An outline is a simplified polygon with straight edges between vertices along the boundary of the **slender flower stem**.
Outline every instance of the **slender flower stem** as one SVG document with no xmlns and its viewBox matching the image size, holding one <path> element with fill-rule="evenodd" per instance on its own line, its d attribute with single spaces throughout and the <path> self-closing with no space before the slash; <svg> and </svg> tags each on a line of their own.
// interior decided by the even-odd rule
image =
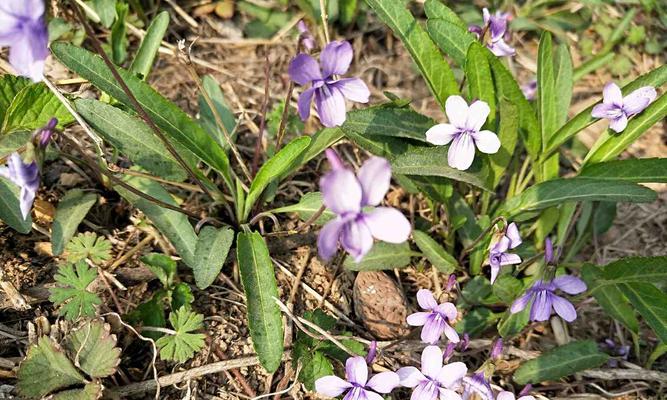
<svg viewBox="0 0 667 400">
<path fill-rule="evenodd" d="M 328 20 L 327 9 L 325 4 L 326 0 L 319 0 L 320 5 L 321 17 L 325 39 L 326 43 L 325 44 L 330 42 L 330 39 L 328 27 Z"/>
<path fill-rule="evenodd" d="M 82 13 L 78 5 L 72 2 L 73 8 L 77 17 L 82 24 L 96 51 L 102 58 L 117 82 L 121 87 L 124 93 L 127 95 L 135 110 L 163 143 L 167 149 L 187 172 L 193 181 L 195 181 L 209 197 L 214 198 L 212 194 L 208 189 L 197 177 L 195 173 L 180 155 L 154 122 L 138 101 L 121 76 L 113 62 L 109 59 L 100 42 L 95 35 L 95 33 Z"/>
<path fill-rule="evenodd" d="M 295 86 L 293 81 L 290 79 L 286 96 L 284 102 L 284 107 L 277 135 L 276 151 L 280 150 L 284 136 L 289 115 L 289 107 Z M 301 51 L 302 38 L 299 37 L 297 44 L 296 54 L 298 55 Z"/>
<path fill-rule="evenodd" d="M 295 229 L 275 232 L 270 232 L 264 236 L 287 236 L 295 234 L 302 232 L 311 225 L 323 214 L 327 207 L 323 205 L 307 220 L 302 224 Z M 262 217 L 266 216 L 268 213 L 259 213 L 249 222 L 249 226 L 255 223 Z"/>
<path fill-rule="evenodd" d="M 259 165 L 260 151 L 264 132 L 266 125 L 266 117 L 270 94 L 270 67 L 268 50 L 265 55 L 265 66 L 264 70 L 265 76 L 265 89 L 261 112 L 261 117 L 258 135 L 255 147 L 252 165 L 252 176 L 256 175 Z"/>
<path fill-rule="evenodd" d="M 504 223 L 504 228 L 506 229 L 508 225 L 506 218 L 503 216 L 499 216 L 494 219 L 489 226 L 489 227 L 484 230 L 473 242 L 473 243 L 466 247 L 461 254 L 459 258 L 460 264 L 465 257 L 465 256 L 473 250 L 490 231 L 495 227 L 498 222 L 503 221 Z"/>
</svg>

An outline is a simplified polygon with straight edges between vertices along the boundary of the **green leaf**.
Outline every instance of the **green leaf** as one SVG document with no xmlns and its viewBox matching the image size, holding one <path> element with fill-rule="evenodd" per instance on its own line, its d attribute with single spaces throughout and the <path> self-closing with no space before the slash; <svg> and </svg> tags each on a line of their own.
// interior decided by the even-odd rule
<svg viewBox="0 0 667 400">
<path fill-rule="evenodd" d="M 212 75 L 205 75 L 202 80 L 202 86 L 212 101 L 221 120 L 227 131 L 230 135 L 234 132 L 236 124 L 236 119 L 233 113 L 230 109 L 226 101 L 223 93 L 217 80 Z M 200 112 L 200 119 L 203 126 L 210 135 L 225 149 L 229 147 L 223 131 L 218 125 L 214 114 L 205 99 L 200 93 L 198 101 Z"/>
<path fill-rule="evenodd" d="M 72 263 L 84 260 L 87 258 L 91 260 L 94 264 L 99 264 L 111 258 L 110 249 L 111 251 L 111 243 L 103 237 L 98 237 L 94 232 L 87 232 L 79 234 L 70 241 L 66 246 L 67 256 L 67 260 Z"/>
<path fill-rule="evenodd" d="M 437 45 L 442 51 L 453 59 L 455 63 L 461 66 L 465 66 L 465 59 L 471 44 L 477 41 L 475 37 L 464 27 L 447 19 L 429 18 L 427 22 L 427 29 L 430 36 Z"/>
<path fill-rule="evenodd" d="M 428 19 L 443 19 L 448 21 L 454 24 L 467 31 L 467 26 L 463 20 L 461 20 L 457 14 L 439 0 L 427 0 L 424 4 L 424 8 Z"/>
<path fill-rule="evenodd" d="M 595 284 L 589 287 L 589 291 L 593 292 L 601 287 L 609 285 L 617 285 L 623 283 L 636 283 L 649 282 L 658 285 L 667 285 L 667 257 L 663 256 L 655 257 L 626 257 L 603 266 L 603 279 L 596 279 Z"/>
<path fill-rule="evenodd" d="M 528 325 L 530 318 L 530 307 L 527 307 L 523 310 L 514 314 L 507 310 L 498 323 L 497 328 L 499 335 L 504 338 L 510 338 L 521 333 L 524 327 Z"/>
<path fill-rule="evenodd" d="M 50 293 L 49 300 L 57 305 L 62 306 L 58 312 L 60 315 L 71 321 L 75 321 L 81 316 L 86 316 L 91 317 L 95 315 L 95 306 L 101 304 L 101 299 L 94 293 L 87 290 L 88 286 L 94 281 L 97 276 L 97 270 L 91 268 L 83 261 L 74 264 L 68 264 L 61 266 L 55 276 L 55 280 L 58 286 L 50 289 Z"/>
<path fill-rule="evenodd" d="M 521 281 L 510 274 L 500 274 L 496 280 L 493 285 L 493 294 L 499 298 L 503 303 L 510 304 L 522 293 L 523 285 Z"/>
<path fill-rule="evenodd" d="M 93 320 L 72 331 L 67 338 L 65 346 L 69 354 L 71 359 L 75 360 L 77 367 L 83 371 L 89 376 L 95 378 L 101 378 L 109 376 L 115 373 L 117 367 L 120 363 L 121 348 L 116 347 L 116 336 L 112 334 L 110 325 L 100 320 Z"/>
<path fill-rule="evenodd" d="M 391 162 L 393 173 L 398 174 L 421 176 L 438 176 L 468 183 L 479 188 L 486 190 L 492 190 L 488 182 L 488 167 L 487 163 L 477 160 L 469 170 L 463 171 L 451 167 L 442 161 L 447 159 L 447 153 L 450 146 L 434 146 L 432 147 L 416 147 L 396 156 Z"/>
<path fill-rule="evenodd" d="M 639 183 L 667 183 L 667 158 L 649 158 L 645 159 L 633 159 L 615 160 L 587 165 L 579 174 L 579 176 L 593 178 L 601 180 L 624 181 Z"/>
<path fill-rule="evenodd" d="M 363 136 L 376 135 L 413 139 L 422 142 L 426 142 L 425 132 L 435 125 L 435 121 L 428 117 L 418 113 L 408 108 L 403 108 L 379 106 L 360 110 L 349 113 L 347 118 L 341 129 L 344 131 L 352 130 Z"/>
<path fill-rule="evenodd" d="M 128 41 L 126 35 L 126 24 L 125 19 L 127 16 L 129 9 L 129 5 L 123 2 L 116 3 L 116 11 L 117 17 L 111 29 L 111 38 L 112 60 L 118 65 L 122 64 L 127 57 L 127 51 Z"/>
<path fill-rule="evenodd" d="M 30 141 L 33 132 L 27 131 L 16 131 L 18 132 L 7 133 L 9 134 L 0 135 L 0 158 L 3 158 L 18 150 L 20 148 L 25 145 Z"/>
<path fill-rule="evenodd" d="M 584 165 L 608 161 L 619 155 L 624 151 L 637 139 L 654 125 L 667 117 L 667 94 L 662 94 L 659 98 L 638 115 L 630 119 L 626 128 L 622 133 L 618 134 L 609 129 L 600 136 L 584 160 Z"/>
<path fill-rule="evenodd" d="M 30 214 L 25 219 L 23 216 L 20 209 L 20 189 L 15 185 L 4 178 L 0 177 L 0 219 L 19 233 L 28 234 L 32 228 L 32 219 Z"/>
<path fill-rule="evenodd" d="M 54 255 L 61 255 L 66 245 L 74 235 L 78 227 L 97 200 L 98 196 L 94 193 L 86 193 L 78 189 L 74 189 L 67 192 L 60 201 L 57 208 L 52 227 L 52 234 L 51 238 L 52 244 L 52 250 Z"/>
<path fill-rule="evenodd" d="M 171 293 L 171 306 L 172 310 L 177 310 L 184 306 L 188 307 L 192 304 L 194 300 L 194 296 L 188 284 L 183 282 L 181 282 L 175 285 Z"/>
<path fill-rule="evenodd" d="M 48 88 L 45 84 L 41 83 L 24 87 L 21 91 L 17 93 L 10 105 L 6 110 L 5 116 L 1 132 L 6 133 L 23 130 L 33 131 L 46 125 L 49 120 L 54 117 L 58 119 L 58 128 L 60 129 L 74 121 L 73 116 L 67 111 L 65 107 Z"/>
<path fill-rule="evenodd" d="M 254 348 L 263 367 L 270 373 L 275 372 L 280 365 L 283 352 L 283 330 L 281 313 L 274 299 L 278 299 L 278 293 L 274 269 L 265 241 L 258 232 L 246 233 L 238 233 L 237 244 L 237 259 L 247 302 L 248 321 Z"/>
<path fill-rule="evenodd" d="M 518 109 L 514 104 L 504 98 L 500 103 L 500 121 L 498 131 L 498 136 L 501 146 L 498 152 L 489 156 L 491 171 L 493 175 L 493 179 L 492 188 L 495 188 L 500 182 L 506 169 L 509 165 L 514 154 L 518 139 L 519 121 Z"/>
<path fill-rule="evenodd" d="M 465 65 L 465 73 L 468 83 L 469 98 L 482 100 L 488 104 L 490 111 L 486 124 L 490 127 L 495 127 L 496 111 L 496 99 L 494 85 L 489 64 L 485 54 L 487 50 L 478 43 L 473 43 L 468 49 Z"/>
<path fill-rule="evenodd" d="M 445 274 L 450 274 L 460 267 L 456 259 L 451 255 L 436 241 L 426 233 L 415 229 L 412 233 L 414 241 L 419 248 L 432 265 L 436 267 L 441 272 Z"/>
<path fill-rule="evenodd" d="M 30 79 L 9 74 L 0 75 L 0 121 L 4 121 L 6 113 L 10 105 L 19 92 L 26 87 L 32 85 L 32 81 Z"/>
<path fill-rule="evenodd" d="M 166 321 L 164 309 L 165 301 L 167 294 L 167 290 L 160 290 L 155 293 L 151 299 L 137 306 L 132 312 L 128 313 L 128 320 L 135 325 L 141 324 L 145 326 L 158 327 L 162 328 L 166 327 Z M 160 332 L 146 331 L 141 334 L 156 341 L 165 334 Z"/>
<path fill-rule="evenodd" d="M 537 93 L 537 103 L 538 118 L 541 134 L 541 140 L 543 147 L 547 143 L 551 135 L 556 131 L 558 123 L 557 95 L 555 97 L 555 80 L 552 44 L 552 40 L 550 32 L 545 30 L 542 34 L 540 41 L 538 50 Z M 538 182 L 553 179 L 558 177 L 559 163 L 559 155 L 555 154 L 542 163 L 537 171 L 536 175 Z"/>
<path fill-rule="evenodd" d="M 545 148 L 542 157 L 546 157 L 559 148 L 564 143 L 581 131 L 599 120 L 591 115 L 593 107 L 601 102 L 598 102 L 584 110 L 571 119 L 552 136 L 548 144 Z M 641 87 L 646 86 L 661 87 L 667 80 L 667 65 L 663 65 L 646 74 L 641 76 L 621 89 L 624 96 Z M 623 135 L 627 134 L 628 128 L 623 133 Z"/>
<path fill-rule="evenodd" d="M 598 349 L 598 345 L 591 340 L 573 342 L 553 349 L 532 360 L 525 362 L 514 374 L 514 379 L 518 384 L 523 385 L 530 383 L 537 383 L 549 380 L 556 380 L 583 370 L 597 367 L 603 364 L 608 360 L 609 356 Z"/>
<path fill-rule="evenodd" d="M 333 365 L 321 351 L 314 351 L 314 352 L 305 354 L 299 358 L 301 365 L 301 369 L 299 375 L 299 381 L 303 383 L 308 390 L 315 390 L 315 381 L 323 376 L 334 375 Z"/>
<path fill-rule="evenodd" d="M 188 177 L 187 173 L 168 151 L 162 142 L 142 120 L 108 104 L 92 99 L 78 99 L 75 103 L 78 112 L 101 136 L 115 147 L 122 154 L 128 157 L 133 163 L 162 178 L 180 182 Z M 179 152 L 184 159 L 191 158 L 188 151 L 183 149 Z M 196 163 L 192 162 L 190 167 L 196 167 Z"/>
<path fill-rule="evenodd" d="M 339 19 L 340 23 L 344 26 L 348 26 L 354 22 L 357 15 L 358 7 L 358 0 L 339 0 Z"/>
<path fill-rule="evenodd" d="M 93 0 L 91 5 L 99 17 L 102 24 L 107 28 L 111 27 L 111 26 L 116 18 L 116 6 L 117 0 Z"/>
<path fill-rule="evenodd" d="M 304 165 L 311 160 L 320 154 L 326 149 L 330 147 L 338 141 L 344 136 L 344 132 L 338 127 L 334 128 L 325 128 L 317 132 L 311 136 L 311 141 L 309 145 L 292 163 L 287 171 L 282 174 L 281 179 L 293 171 Z M 355 112 L 348 113 L 348 118 L 355 113 Z"/>
<path fill-rule="evenodd" d="M 369 252 L 365 255 L 361 261 L 357 263 L 352 256 L 346 256 L 344 264 L 345 268 L 354 271 L 387 270 L 406 267 L 410 263 L 411 257 L 420 256 L 421 254 L 411 250 L 408 242 L 398 244 L 383 242 L 377 242 Z"/>
<path fill-rule="evenodd" d="M 657 197 L 656 193 L 645 187 L 632 183 L 620 181 L 614 181 L 575 177 L 568 179 L 555 179 L 532 186 L 519 195 L 508 200 L 504 206 L 498 211 L 497 215 L 505 214 L 510 217 L 524 212 L 537 211 L 569 201 L 600 201 L 623 202 L 654 202 Z"/>
<path fill-rule="evenodd" d="M 616 285 L 607 285 L 596 287 L 597 283 L 605 279 L 600 268 L 589 264 L 585 264 L 582 270 L 582 276 L 586 283 L 590 293 L 594 296 L 598 303 L 607 313 L 620 322 L 630 330 L 635 333 L 639 333 L 639 323 L 635 315 L 635 312 Z"/>
<path fill-rule="evenodd" d="M 102 398 L 103 386 L 99 383 L 88 383 L 81 389 L 74 389 L 62 391 L 49 397 L 49 400 L 96 400 Z"/>
<path fill-rule="evenodd" d="M 168 101 L 147 84 L 126 70 L 118 67 L 118 72 L 140 104 L 157 125 L 172 139 L 179 143 L 221 174 L 229 188 L 234 188 L 231 175 L 229 161 L 223 149 L 195 122 L 176 105 Z M 129 107 L 134 108 L 132 103 L 103 61 L 100 57 L 84 49 L 64 43 L 54 43 L 51 47 L 52 52 L 63 64 L 91 82 L 100 89 Z"/>
<path fill-rule="evenodd" d="M 281 176 L 292 164 L 303 151 L 307 148 L 310 143 L 310 137 L 304 136 L 293 140 L 267 161 L 262 166 L 253 180 L 250 189 L 246 198 L 244 216 L 243 220 L 247 219 L 253 207 L 266 187 L 277 178 Z"/>
<path fill-rule="evenodd" d="M 193 357 L 195 353 L 201 350 L 204 346 L 204 342 L 205 334 L 192 332 L 203 328 L 203 315 L 192 312 L 185 307 L 182 307 L 170 314 L 169 319 L 175 334 L 165 335 L 157 340 L 156 344 L 160 350 L 160 357 L 164 360 L 171 360 L 183 363 Z"/>
<path fill-rule="evenodd" d="M 37 344 L 30 346 L 26 358 L 22 361 L 17 375 L 18 379 L 17 389 L 24 398 L 36 399 L 45 396 L 53 391 L 86 382 L 84 377 L 79 373 L 71 362 L 66 356 L 60 346 L 47 336 L 39 337 Z"/>
<path fill-rule="evenodd" d="M 171 288 L 173 284 L 173 281 L 177 271 L 177 263 L 170 257 L 164 254 L 154 253 L 150 253 L 141 257 L 141 262 L 145 264 L 158 278 L 165 288 Z"/>
<path fill-rule="evenodd" d="M 366 0 L 367 4 L 375 11 L 380 19 L 391 28 L 394 33 L 403 43 L 410 53 L 431 91 L 443 108 L 446 100 L 450 95 L 459 94 L 458 86 L 453 73 L 448 65 L 429 36 L 422 28 L 409 11 L 403 1 L 383 0 Z"/>
<path fill-rule="evenodd" d="M 196 264 L 192 266 L 196 284 L 198 288 L 203 290 L 209 286 L 214 282 L 227 258 L 230 248 L 234 239 L 234 231 L 229 228 L 225 228 L 217 229 L 210 226 L 205 226 L 200 232 L 197 243 L 195 253 Z"/>
<path fill-rule="evenodd" d="M 133 61 L 130 67 L 130 71 L 137 75 L 145 81 L 151 70 L 155 59 L 170 22 L 169 12 L 163 10 L 155 17 L 149 26 Z"/>
<path fill-rule="evenodd" d="M 305 221 L 311 218 L 324 204 L 322 194 L 319 192 L 309 192 L 304 195 L 297 204 L 282 207 L 271 210 L 268 212 L 275 213 L 297 213 L 301 220 Z M 330 210 L 326 209 L 322 214 L 314 223 L 318 225 L 322 225 L 337 216 Z"/>
<path fill-rule="evenodd" d="M 488 329 L 500 318 L 500 314 L 494 313 L 488 308 L 484 307 L 477 307 L 466 312 L 462 320 L 456 324 L 455 329 L 460 334 L 467 334 L 471 337 L 476 337 L 484 333 Z"/>
<path fill-rule="evenodd" d="M 556 114 L 556 126 L 559 128 L 563 126 L 567 120 L 569 110 L 573 91 L 573 83 L 574 85 L 572 59 L 570 54 L 568 45 L 562 42 L 556 49 L 554 60 L 554 89 L 556 106 L 555 110 Z M 553 135 L 555 131 L 549 132 L 549 136 Z"/>
<path fill-rule="evenodd" d="M 663 343 L 667 343 L 667 295 L 651 283 L 642 283 L 636 282 L 634 283 L 624 283 L 619 285 L 619 288 L 628 299 L 633 307 L 640 313 L 647 323 L 655 332 L 658 337 Z"/>
<path fill-rule="evenodd" d="M 161 233 L 165 235 L 174 246 L 186 265 L 191 266 L 196 265 L 196 261 L 194 256 L 197 242 L 197 237 L 186 215 L 176 211 L 164 208 L 132 193 L 119 186 L 115 187 L 119 194 L 134 206 L 141 210 L 146 216 L 158 229 Z M 177 206 L 177 204 L 171 196 L 159 183 L 145 178 L 133 177 L 126 177 L 124 181 L 142 192 L 152 196 L 166 203 Z"/>
</svg>

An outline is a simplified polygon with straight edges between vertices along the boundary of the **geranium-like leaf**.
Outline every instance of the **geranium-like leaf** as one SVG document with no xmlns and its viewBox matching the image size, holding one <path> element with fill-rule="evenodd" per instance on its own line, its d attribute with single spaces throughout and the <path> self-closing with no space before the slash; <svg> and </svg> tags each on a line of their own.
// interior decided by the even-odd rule
<svg viewBox="0 0 667 400">
<path fill-rule="evenodd" d="M 103 388 L 101 384 L 97 383 L 90 383 L 85 385 L 85 387 L 81 389 L 75 389 L 63 391 L 56 394 L 49 398 L 51 400 L 96 400 L 102 397 Z"/>
<path fill-rule="evenodd" d="M 111 251 L 111 243 L 103 237 L 98 237 L 93 231 L 79 234 L 71 240 L 69 244 L 66 247 L 68 262 L 77 262 L 88 258 L 94 263 L 98 264 L 111 258 L 110 249 Z"/>
<path fill-rule="evenodd" d="M 64 353 L 60 346 L 47 337 L 41 337 L 35 346 L 31 346 L 26 357 L 21 364 L 18 373 L 18 382 L 17 387 L 19 392 L 23 398 L 40 398 L 56 390 L 85 382 L 84 377 L 79 373 L 71 362 Z"/>
<path fill-rule="evenodd" d="M 120 362 L 120 356 L 121 352 L 120 348 L 116 347 L 117 340 L 115 335 L 111 334 L 109 325 L 100 320 L 93 320 L 72 331 L 67 340 L 65 346 L 71 358 L 79 368 L 91 377 L 96 378 L 100 378 L 112 375 Z"/>
<path fill-rule="evenodd" d="M 195 353 L 203 348 L 204 344 L 204 335 L 200 333 L 191 333 L 203 327 L 203 315 L 192 312 L 185 307 L 182 307 L 169 315 L 169 319 L 175 334 L 170 335 L 166 335 L 157 340 L 156 344 L 160 349 L 160 357 L 165 360 L 173 360 L 179 362 L 184 362 L 191 358 Z"/>
<path fill-rule="evenodd" d="M 59 286 L 51 289 L 51 294 L 49 300 L 56 304 L 61 306 L 59 314 L 69 320 L 76 320 L 80 315 L 89 316 L 95 316 L 95 305 L 101 304 L 101 299 L 94 293 L 87 290 L 87 288 L 95 279 L 97 275 L 97 271 L 89 267 L 84 261 L 75 264 L 67 264 L 61 267 L 55 277 L 55 279 Z"/>
</svg>

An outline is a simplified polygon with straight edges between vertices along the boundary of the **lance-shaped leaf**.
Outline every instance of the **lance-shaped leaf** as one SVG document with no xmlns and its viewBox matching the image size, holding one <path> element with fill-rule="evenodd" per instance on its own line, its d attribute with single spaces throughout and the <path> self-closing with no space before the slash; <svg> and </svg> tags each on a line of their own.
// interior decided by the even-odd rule
<svg viewBox="0 0 667 400">
<path fill-rule="evenodd" d="M 635 159 L 615 160 L 599 163 L 591 164 L 585 167 L 578 175 L 582 177 L 588 177 L 602 180 L 625 181 L 639 183 L 667 183 L 667 158 L 648 158 L 646 159 Z"/>
<path fill-rule="evenodd" d="M 94 293 L 88 290 L 88 286 L 94 281 L 97 276 L 96 269 L 91 268 L 83 261 L 74 264 L 67 264 L 60 267 L 55 277 L 56 282 L 59 286 L 50 289 L 49 301 L 61 306 L 58 314 L 71 321 L 75 321 L 81 316 L 86 316 L 91 317 L 95 315 L 95 306 L 101 304 L 101 299 Z"/>
<path fill-rule="evenodd" d="M 454 24 L 467 31 L 467 27 L 464 21 L 451 9 L 444 4 L 443 4 L 441 0 L 427 0 L 424 4 L 424 9 L 428 19 L 443 19 L 448 21 Z"/>
<path fill-rule="evenodd" d="M 236 125 L 236 119 L 233 113 L 228 106 L 219 84 L 213 76 L 209 75 L 205 75 L 202 80 L 203 89 L 210 98 L 221 121 L 227 132 L 232 136 Z M 229 145 L 224 132 L 217 122 L 216 117 L 213 111 L 209 106 L 203 94 L 200 94 L 198 100 L 200 112 L 200 122 L 206 130 L 223 148 L 228 149 Z M 234 141 L 234 135 L 230 138 Z"/>
<path fill-rule="evenodd" d="M 658 337 L 663 343 L 667 343 L 667 296 L 664 291 L 659 289 L 650 283 L 639 283 L 628 283 L 620 284 L 619 288 L 628 299 L 634 308 L 637 309 L 646 322 L 655 332 Z"/>
<path fill-rule="evenodd" d="M 437 18 L 429 18 L 427 22 L 427 29 L 430 36 L 440 49 L 454 60 L 454 62 L 460 66 L 464 66 L 467 53 L 471 44 L 477 41 L 475 37 L 463 27 L 458 24 L 447 19 Z"/>
<path fill-rule="evenodd" d="M 381 20 L 391 28 L 394 33 L 403 43 L 410 53 L 431 91 L 443 108 L 446 100 L 449 96 L 459 93 L 458 86 L 453 73 L 448 65 L 429 36 L 422 28 L 407 8 L 405 2 L 390 0 L 366 0 L 367 4 L 371 6 Z"/>
<path fill-rule="evenodd" d="M 110 325 L 101 320 L 94 320 L 84 324 L 71 332 L 68 336 L 66 342 L 65 347 L 72 360 L 74 360 L 76 365 L 89 376 L 95 378 L 101 378 L 109 376 L 115 373 L 116 369 L 120 362 L 121 349 L 116 346 L 117 341 L 115 335 L 111 334 L 111 329 Z"/>
<path fill-rule="evenodd" d="M 667 283 L 667 257 L 663 256 L 655 257 L 626 257 L 608 264 L 602 267 L 602 279 L 596 279 L 593 285 L 589 286 L 589 290 L 593 292 L 599 288 L 609 285 L 616 285 L 624 283 L 634 283 L 649 282 L 653 284 L 665 286 Z"/>
<path fill-rule="evenodd" d="M 136 74 L 144 80 L 146 80 L 151 70 L 154 61 L 157 55 L 163 39 L 169 25 L 170 18 L 168 11 L 161 11 L 153 20 L 149 26 L 129 70 Z"/>
<path fill-rule="evenodd" d="M 450 254 L 438 243 L 426 233 L 415 229 L 412 234 L 415 242 L 426 258 L 441 272 L 446 274 L 450 274 L 459 267 L 457 260 Z"/>
<path fill-rule="evenodd" d="M 378 106 L 356 111 L 349 113 L 344 125 L 340 128 L 345 131 L 352 130 L 363 136 L 374 135 L 387 136 L 413 139 L 422 142 L 426 142 L 425 132 L 432 127 L 436 123 L 432 119 L 416 112 L 408 108 Z"/>
<path fill-rule="evenodd" d="M 415 252 L 411 250 L 409 244 L 406 242 L 398 244 L 383 242 L 376 242 L 373 247 L 363 258 L 360 262 L 356 262 L 353 257 L 347 256 L 344 263 L 345 268 L 355 271 L 388 270 L 405 267 L 410 264 L 411 257 L 421 256 L 421 253 Z"/>
<path fill-rule="evenodd" d="M 605 363 L 609 357 L 607 354 L 600 352 L 597 344 L 592 340 L 572 342 L 566 345 L 557 347 L 547 352 L 536 358 L 525 362 L 514 374 L 514 380 L 520 384 L 537 383 L 549 380 L 556 380 L 583 370 L 597 367 Z"/>
<path fill-rule="evenodd" d="M 514 154 L 518 138 L 519 125 L 518 108 L 514 104 L 504 98 L 500 103 L 500 121 L 497 134 L 501 144 L 501 146 L 497 153 L 489 156 L 490 166 L 493 176 L 492 188 L 495 188 L 500 182 L 506 169 L 508 166 Z"/>
<path fill-rule="evenodd" d="M 586 283 L 590 293 L 594 296 L 598 303 L 607 313 L 620 322 L 633 332 L 638 334 L 639 328 L 639 323 L 635 315 L 634 310 L 618 287 L 614 284 L 597 286 L 600 282 L 604 280 L 603 271 L 598 267 L 589 264 L 585 264 L 582 270 L 582 276 Z"/>
<path fill-rule="evenodd" d="M 25 219 L 21 213 L 20 204 L 20 189 L 15 185 L 4 178 L 0 177 L 0 220 L 4 221 L 6 224 L 20 233 L 26 234 L 30 232 L 32 227 L 32 220 L 30 214 Z"/>
<path fill-rule="evenodd" d="M 309 192 L 304 195 L 297 204 L 282 207 L 275 209 L 269 211 L 272 213 L 290 213 L 292 212 L 297 213 L 300 219 L 305 221 L 311 218 L 314 214 L 318 212 L 324 204 L 322 194 L 319 192 Z M 321 225 L 337 216 L 329 209 L 325 209 L 321 216 L 314 221 L 315 224 Z"/>
<path fill-rule="evenodd" d="M 482 100 L 488 104 L 490 111 L 486 124 L 489 127 L 495 127 L 496 111 L 496 98 L 494 85 L 488 60 L 485 53 L 487 50 L 480 44 L 475 42 L 469 46 L 465 64 L 465 75 L 468 81 L 469 98 Z"/>
<path fill-rule="evenodd" d="M 540 40 L 538 54 L 537 87 L 537 105 L 538 117 L 541 134 L 541 141 L 543 146 L 547 143 L 551 135 L 555 132 L 558 127 L 557 96 L 555 96 L 555 82 L 552 43 L 551 33 L 548 31 L 544 31 Z M 536 175 L 538 182 L 556 178 L 558 176 L 559 162 L 559 155 L 556 153 L 539 165 Z"/>
<path fill-rule="evenodd" d="M 179 362 L 184 362 L 193 357 L 195 353 L 201 350 L 204 346 L 204 341 L 205 335 L 200 333 L 192 333 L 203 327 L 203 315 L 192 312 L 186 307 L 182 307 L 170 314 L 169 320 L 175 333 L 166 335 L 157 340 L 156 344 L 160 350 L 160 357 L 164 360 L 173 360 Z"/>
<path fill-rule="evenodd" d="M 238 234 L 237 241 L 237 260 L 246 297 L 248 321 L 254 348 L 263 367 L 270 372 L 274 372 L 280 365 L 283 352 L 283 329 L 281 313 L 275 301 L 278 297 L 278 292 L 273 265 L 264 238 L 257 232 L 247 233 L 243 232 Z"/>
<path fill-rule="evenodd" d="M 195 252 L 195 265 L 193 265 L 193 271 L 197 287 L 203 290 L 209 286 L 214 282 L 227 258 L 228 253 L 234 238 L 234 231 L 229 228 L 225 228 L 217 229 L 213 227 L 207 226 L 200 231 Z"/>
<path fill-rule="evenodd" d="M 97 195 L 94 193 L 86 193 L 78 189 L 73 189 L 66 193 L 60 201 L 57 208 L 52 228 L 52 250 L 54 255 L 61 255 L 66 245 L 74 235 L 78 227 L 97 200 Z"/>
</svg>

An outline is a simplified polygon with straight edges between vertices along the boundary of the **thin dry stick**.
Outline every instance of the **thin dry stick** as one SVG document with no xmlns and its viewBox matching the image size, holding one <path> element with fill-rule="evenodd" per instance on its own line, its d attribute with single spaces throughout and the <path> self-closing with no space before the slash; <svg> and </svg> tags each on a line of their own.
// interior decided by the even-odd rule
<svg viewBox="0 0 667 400">
<path fill-rule="evenodd" d="M 264 236 L 286 236 L 290 235 L 297 234 L 303 231 L 311 225 L 323 214 L 327 207 L 323 205 L 322 207 L 307 220 L 302 224 L 295 229 L 291 230 L 281 231 L 268 233 Z M 262 217 L 267 216 L 267 213 L 261 213 L 254 218 L 250 221 L 250 225 L 251 225 Z"/>
<path fill-rule="evenodd" d="M 265 65 L 264 69 L 265 77 L 265 91 L 261 111 L 261 118 L 259 127 L 259 131 L 255 147 L 252 166 L 252 175 L 255 176 L 258 170 L 261 146 L 266 123 L 266 115 L 268 110 L 268 106 L 270 94 L 270 65 L 268 49 L 265 55 Z"/>
<path fill-rule="evenodd" d="M 89 36 L 96 51 L 102 58 L 114 77 L 132 104 L 134 109 L 154 132 L 163 143 L 169 152 L 188 173 L 188 174 L 202 189 L 202 191 L 212 198 L 214 197 L 202 182 L 198 178 L 195 173 L 176 150 L 173 146 L 154 122 L 143 107 L 138 101 L 123 79 L 120 75 L 116 67 L 103 49 L 101 44 L 76 3 L 72 3 L 73 8 L 77 17 L 82 24 L 88 36 Z"/>
<path fill-rule="evenodd" d="M 245 392 L 249 397 L 255 397 L 257 394 L 248 383 L 244 376 L 243 376 L 238 368 L 234 368 L 229 371 L 234 375 L 236 380 L 241 386 Z M 207 335 L 206 340 L 208 344 L 212 347 L 214 352 L 218 357 L 221 361 L 230 360 L 227 356 L 217 344 L 211 337 Z"/>
<path fill-rule="evenodd" d="M 107 168 L 112 172 L 117 173 L 121 173 L 125 175 L 134 176 L 144 178 L 168 185 L 195 192 L 203 193 L 199 186 L 181 182 L 172 181 L 152 175 L 138 171 L 133 170 L 121 167 L 114 164 L 110 164 Z"/>
<path fill-rule="evenodd" d="M 336 266 L 331 280 L 328 283 L 321 298 L 318 303 L 317 308 L 321 307 L 323 302 L 327 299 L 333 287 L 335 281 L 341 269 L 343 262 L 345 258 L 345 253 L 339 250 L 335 263 Z"/>
<path fill-rule="evenodd" d="M 150 234 L 142 240 L 135 246 L 114 262 L 108 268 L 113 271 L 114 270 L 143 248 L 155 239 L 155 235 Z"/>
</svg>

